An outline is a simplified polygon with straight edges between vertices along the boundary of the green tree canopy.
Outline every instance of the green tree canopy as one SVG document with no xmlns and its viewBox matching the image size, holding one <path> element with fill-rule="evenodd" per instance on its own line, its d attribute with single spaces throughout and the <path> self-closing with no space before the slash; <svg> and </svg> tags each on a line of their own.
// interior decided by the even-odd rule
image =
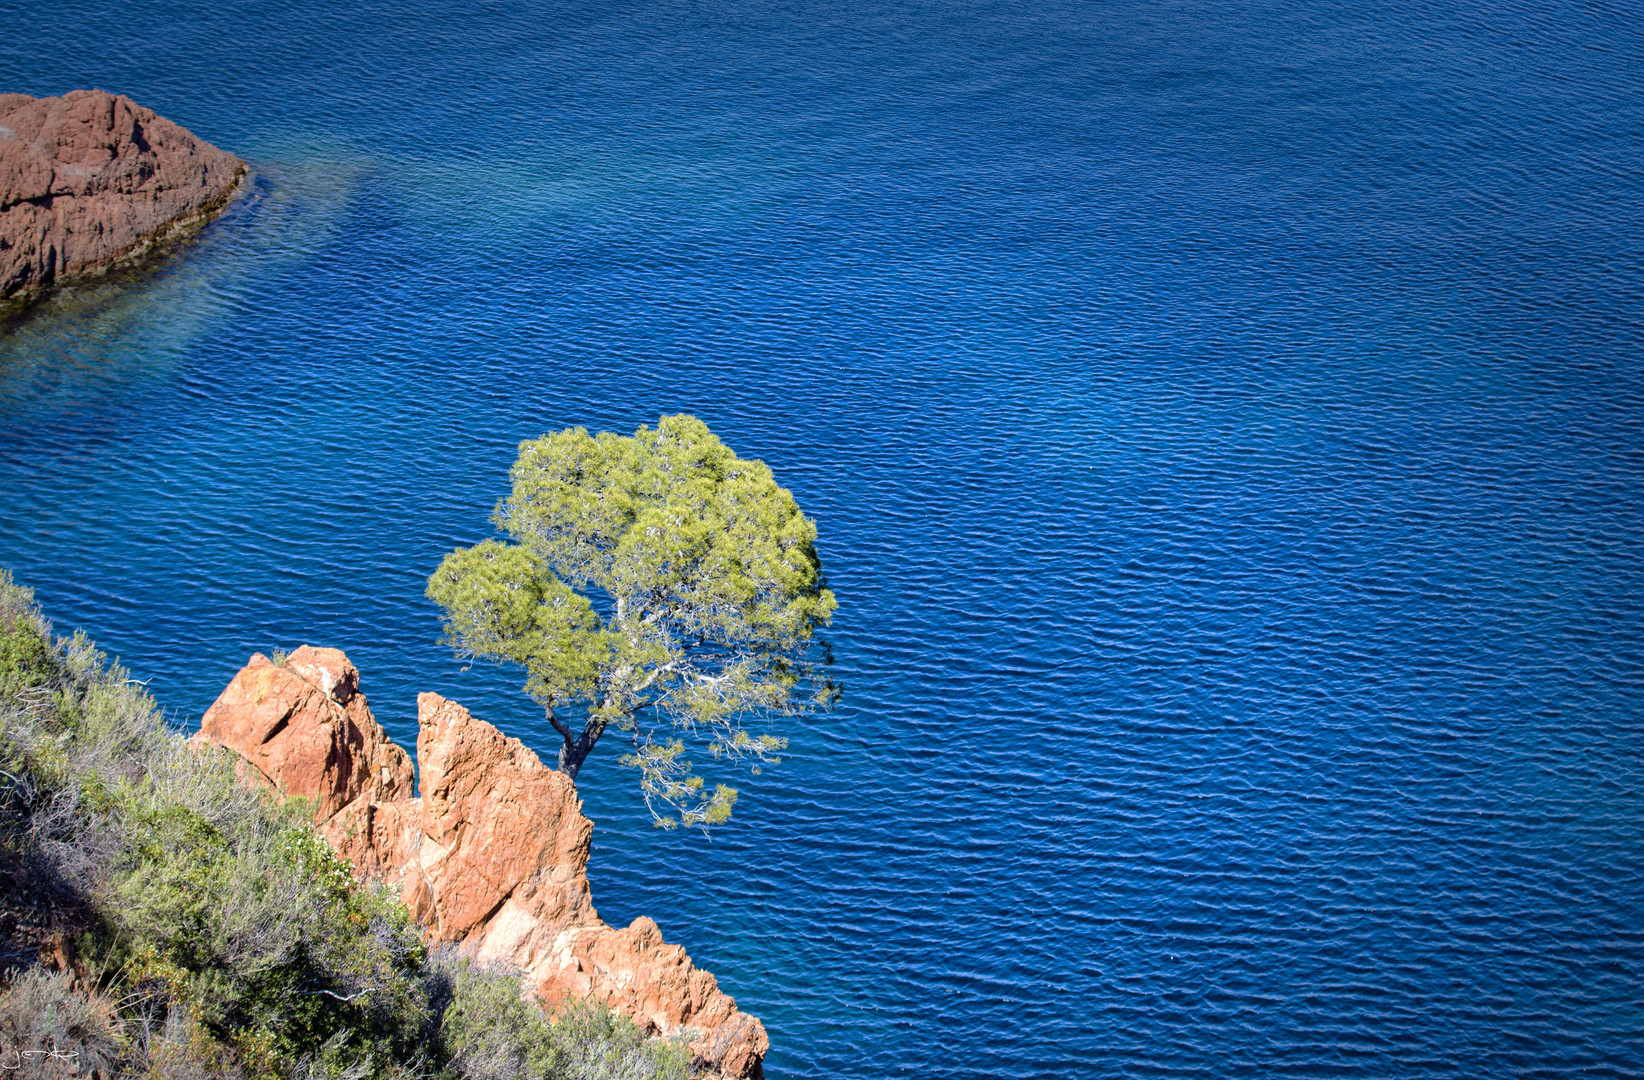
<svg viewBox="0 0 1644 1080">
<path fill-rule="evenodd" d="M 614 726 L 632 741 L 622 763 L 637 768 L 646 802 L 659 825 L 710 826 L 729 819 L 737 791 L 720 783 L 710 795 L 687 756 L 687 739 L 714 756 L 774 762 L 786 739 L 750 732 L 748 724 L 826 706 L 837 693 L 822 665 L 825 653 L 813 635 L 828 622 L 837 603 L 822 578 L 815 527 L 763 462 L 738 458 L 696 417 L 677 414 L 626 437 L 576 428 L 522 443 L 511 475 L 512 495 L 498 504 L 493 519 L 515 542 L 491 540 L 450 553 L 429 580 L 427 593 L 445 611 L 445 640 L 462 656 L 483 657 L 524 667 L 526 692 L 544 707 L 548 721 L 562 738 L 557 765 L 573 779 L 604 732 Z"/>
</svg>

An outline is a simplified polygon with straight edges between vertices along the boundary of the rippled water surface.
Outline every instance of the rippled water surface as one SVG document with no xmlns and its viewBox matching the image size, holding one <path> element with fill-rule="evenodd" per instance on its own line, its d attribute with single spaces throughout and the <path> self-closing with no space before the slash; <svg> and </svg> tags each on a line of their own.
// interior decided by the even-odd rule
<svg viewBox="0 0 1644 1080">
<path fill-rule="evenodd" d="M 767 460 L 815 519 L 840 608 L 833 638 L 847 697 L 833 714 L 794 726 L 785 764 L 739 781 L 738 821 L 712 841 L 653 830 L 613 751 L 584 772 L 596 903 L 610 922 L 650 913 L 770 1029 L 770 1078 L 1644 1076 L 1644 20 L 1633 4 L 1377 2 L 554 3 L 405 3 L 1 3 L 0 90 L 48 94 L 88 85 L 124 92 L 253 162 L 255 190 L 179 257 L 146 274 L 68 293 L 0 333 L 0 555 L 64 627 L 83 626 L 190 725 L 251 651 L 314 641 L 347 649 L 391 734 L 413 740 L 415 692 L 438 689 L 543 750 L 552 740 L 509 672 L 461 667 L 441 647 L 422 581 L 446 549 L 482 537 L 518 440 L 572 424 L 627 431 L 668 411 L 697 412 L 738 452 Z"/>
</svg>

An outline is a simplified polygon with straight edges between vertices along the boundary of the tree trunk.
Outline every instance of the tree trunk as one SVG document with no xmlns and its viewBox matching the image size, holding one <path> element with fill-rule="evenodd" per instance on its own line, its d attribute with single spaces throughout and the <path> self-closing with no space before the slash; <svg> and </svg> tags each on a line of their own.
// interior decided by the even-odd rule
<svg viewBox="0 0 1644 1080">
<path fill-rule="evenodd" d="M 607 726 L 605 722 L 590 721 L 579 736 L 573 739 L 568 729 L 557 723 L 554 726 L 562 732 L 562 744 L 559 751 L 558 760 L 558 768 L 574 781 L 582 765 Z"/>
</svg>

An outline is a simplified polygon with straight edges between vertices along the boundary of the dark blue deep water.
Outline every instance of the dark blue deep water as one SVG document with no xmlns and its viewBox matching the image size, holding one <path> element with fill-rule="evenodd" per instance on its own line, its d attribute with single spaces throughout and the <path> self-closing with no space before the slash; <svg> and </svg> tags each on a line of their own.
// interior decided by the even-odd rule
<svg viewBox="0 0 1644 1080">
<path fill-rule="evenodd" d="M 84 627 L 190 725 L 251 651 L 311 642 L 346 648 L 389 731 L 412 741 L 417 690 L 440 690 L 541 749 L 551 740 L 508 671 L 461 668 L 443 648 L 422 581 L 448 548 L 484 537 L 518 440 L 570 425 L 629 431 L 667 411 L 696 412 L 741 454 L 765 458 L 815 519 L 840 608 L 833 638 L 847 697 L 834 713 L 796 725 L 784 765 L 741 780 L 737 821 L 712 841 L 653 829 L 613 747 L 584 772 L 596 903 L 611 923 L 648 913 L 771 1030 L 770 1078 L 1541 1077 L 1644 1076 L 1644 15 L 1634 3 L 1285 0 L 485 3 L 0 1 L 0 90 L 50 95 L 88 84 L 126 93 L 254 163 L 253 194 L 157 271 L 67 294 L 0 332 L 0 562 L 34 587 L 60 628 Z"/>
</svg>

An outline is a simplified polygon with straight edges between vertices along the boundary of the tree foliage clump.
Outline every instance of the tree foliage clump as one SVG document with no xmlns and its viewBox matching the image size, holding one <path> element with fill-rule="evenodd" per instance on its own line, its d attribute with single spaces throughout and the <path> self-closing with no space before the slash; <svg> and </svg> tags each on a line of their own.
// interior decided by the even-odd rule
<svg viewBox="0 0 1644 1080">
<path fill-rule="evenodd" d="M 748 723 L 826 706 L 838 690 L 825 676 L 825 652 L 815 638 L 837 607 L 815 548 L 816 528 L 762 461 L 740 459 L 697 418 L 677 414 L 628 437 L 576 428 L 522 443 L 511 473 L 512 494 L 498 505 L 493 520 L 514 542 L 491 540 L 449 554 L 429 580 L 428 593 L 445 612 L 446 639 L 459 654 L 517 664 L 526 671 L 525 691 L 544 707 L 548 722 L 562 738 L 557 765 L 573 778 L 608 727 L 628 733 L 632 750 L 621 760 L 639 771 L 641 789 L 658 824 L 707 827 L 728 820 L 737 792 L 721 783 L 709 794 L 686 753 L 685 737 L 697 741 L 713 756 L 775 762 L 785 739 L 751 731 Z"/>
<path fill-rule="evenodd" d="M 552 1018 L 526 997 L 518 977 L 429 952 L 403 903 L 390 891 L 362 886 L 311 827 L 311 808 L 301 800 L 280 801 L 236 777 L 229 751 L 192 748 L 166 726 L 150 697 L 81 635 L 56 640 L 28 594 L 0 569 L 0 1042 L 0 1057 L 56 1048 L 58 1059 L 17 1058 L 43 1075 L 199 1077 L 486 1078 L 503 1075 L 561 1080 L 684 1080 L 690 1056 L 678 1043 L 645 1038 L 631 1022 L 597 1006 L 576 1006 Z"/>
</svg>

